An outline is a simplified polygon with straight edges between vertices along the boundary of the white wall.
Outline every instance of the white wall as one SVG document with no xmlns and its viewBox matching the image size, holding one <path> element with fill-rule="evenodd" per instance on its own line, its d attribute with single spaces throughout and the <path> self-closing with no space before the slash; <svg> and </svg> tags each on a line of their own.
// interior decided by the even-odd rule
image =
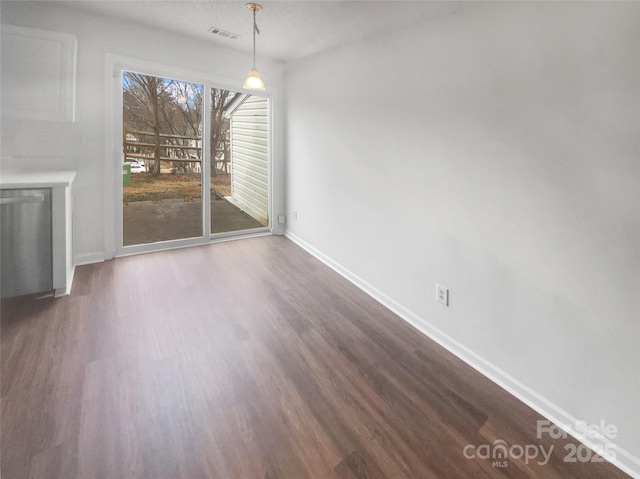
<svg viewBox="0 0 640 479">
<path fill-rule="evenodd" d="M 287 96 L 287 202 L 289 234 L 419 325 L 547 413 L 595 422 L 603 420 L 620 428 L 615 443 L 640 458 L 640 330 L 639 31 L 640 3 L 489 2 L 470 5 L 461 11 L 412 29 L 342 48 L 288 65 L 285 76 Z M 435 283 L 450 287 L 450 308 L 435 302 Z"/>
<path fill-rule="evenodd" d="M 105 70 L 105 57 L 107 53 L 126 56 L 205 74 L 229 81 L 236 79 L 239 87 L 251 62 L 251 56 L 210 43 L 79 10 L 54 5 L 49 2 L 2 1 L 1 23 L 74 34 L 78 38 L 77 106 L 75 123 L 61 123 L 30 121 L 3 121 L 1 132 L 3 168 L 17 166 L 35 169 L 77 169 L 78 173 L 73 187 L 74 201 L 74 256 L 77 262 L 97 261 L 110 254 L 105 249 L 105 235 L 113 235 L 112 231 L 104 226 L 105 207 L 108 212 L 115 206 L 105 203 L 105 133 L 106 129 L 105 98 L 109 87 Z M 281 81 L 282 67 L 279 63 L 261 59 L 261 72 L 269 87 L 277 89 Z M 274 141 L 274 189 L 281 188 L 282 163 L 280 151 L 281 139 L 276 137 Z M 275 213 L 282 212 L 284 201 L 282 195 L 274 195 Z M 276 105 L 277 118 L 282 117 Z"/>
</svg>

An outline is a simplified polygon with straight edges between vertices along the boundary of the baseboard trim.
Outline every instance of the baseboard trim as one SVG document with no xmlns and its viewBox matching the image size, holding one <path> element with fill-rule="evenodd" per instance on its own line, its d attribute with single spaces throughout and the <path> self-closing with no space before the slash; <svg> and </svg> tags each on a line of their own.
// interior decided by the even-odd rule
<svg viewBox="0 0 640 479">
<path fill-rule="evenodd" d="M 105 261 L 105 255 L 102 251 L 98 253 L 89 253 L 79 254 L 74 256 L 74 265 L 77 266 L 96 263 L 103 262 Z"/>
<path fill-rule="evenodd" d="M 579 420 L 536 392 L 429 323 L 330 258 L 290 231 L 285 231 L 285 236 L 366 293 L 392 311 L 404 320 L 524 403 L 591 449 L 601 449 L 603 444 L 615 453 L 615 457 L 605 457 L 609 462 L 633 477 L 640 479 L 640 459 L 611 441 L 603 437 L 593 429 L 581 434 L 574 429 Z M 590 436 L 599 440 L 594 441 Z"/>
</svg>

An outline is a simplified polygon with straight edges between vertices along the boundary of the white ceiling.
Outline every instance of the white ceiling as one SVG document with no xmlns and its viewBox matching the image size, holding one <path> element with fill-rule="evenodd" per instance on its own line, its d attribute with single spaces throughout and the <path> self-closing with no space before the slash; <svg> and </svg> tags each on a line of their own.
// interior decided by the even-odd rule
<svg viewBox="0 0 640 479">
<path fill-rule="evenodd" d="M 461 7 L 464 2 L 448 1 L 285 1 L 257 0 L 265 8 L 257 14 L 257 23 L 261 33 L 257 38 L 257 54 L 286 62 L 369 37 L 401 29 L 409 25 L 439 17 Z M 180 0 L 167 1 L 141 0 L 73 0 L 56 2 L 71 7 L 122 18 L 138 23 L 206 40 L 251 53 L 252 43 L 252 13 L 246 6 L 246 0 L 208 1 Z M 212 26 L 241 35 L 237 41 L 207 33 Z"/>
</svg>

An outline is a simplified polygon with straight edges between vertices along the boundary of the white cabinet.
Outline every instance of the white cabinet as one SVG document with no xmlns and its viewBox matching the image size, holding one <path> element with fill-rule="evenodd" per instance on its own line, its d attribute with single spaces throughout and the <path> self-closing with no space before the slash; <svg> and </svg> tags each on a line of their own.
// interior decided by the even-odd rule
<svg viewBox="0 0 640 479">
<path fill-rule="evenodd" d="M 75 118 L 75 90 L 77 43 L 75 35 L 1 24 L 1 84 L 2 118 L 13 119 L 74 122 Z"/>
</svg>

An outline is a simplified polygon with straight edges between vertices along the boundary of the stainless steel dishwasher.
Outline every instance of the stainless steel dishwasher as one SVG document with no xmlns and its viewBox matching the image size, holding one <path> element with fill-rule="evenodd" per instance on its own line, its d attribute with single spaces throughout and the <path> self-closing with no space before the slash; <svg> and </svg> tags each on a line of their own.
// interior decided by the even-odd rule
<svg viewBox="0 0 640 479">
<path fill-rule="evenodd" d="M 5 298 L 39 292 L 50 291 L 53 287 L 52 262 L 52 222 L 51 188 L 37 189 L 0 189 L 0 283 L 1 297 Z"/>
</svg>

